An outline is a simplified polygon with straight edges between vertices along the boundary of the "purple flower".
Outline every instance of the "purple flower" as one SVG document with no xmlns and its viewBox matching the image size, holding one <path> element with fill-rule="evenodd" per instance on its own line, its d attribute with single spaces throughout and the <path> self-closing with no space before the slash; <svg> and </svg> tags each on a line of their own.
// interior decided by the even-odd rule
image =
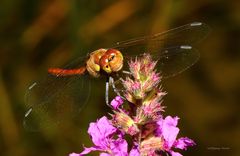
<svg viewBox="0 0 240 156">
<path fill-rule="evenodd" d="M 90 123 L 90 128 L 89 126 L 88 132 L 90 135 L 92 140 L 95 145 L 95 146 L 89 148 L 85 148 L 84 151 L 79 154 L 79 156 L 85 155 L 93 151 L 99 151 L 103 152 L 100 154 L 104 156 L 116 155 L 127 156 L 127 150 L 128 144 L 119 134 L 117 139 L 113 139 L 114 135 L 117 135 L 117 129 L 113 126 L 112 126 L 110 121 L 109 121 L 105 116 L 101 118 L 95 123 Z M 71 155 L 75 156 L 74 153 Z"/>
<path fill-rule="evenodd" d="M 157 131 L 157 135 L 159 136 L 163 136 L 163 137 L 165 141 L 165 148 L 167 148 L 167 149 L 172 147 L 173 143 L 174 143 L 179 132 L 179 128 L 177 126 L 176 128 L 179 118 L 177 117 L 173 118 L 170 116 L 168 116 L 164 119 L 161 118 L 157 123 L 159 126 L 158 130 Z"/>
<path fill-rule="evenodd" d="M 131 150 L 129 154 L 129 156 L 140 156 L 140 152 L 138 148 L 137 143 L 135 143 L 135 144 Z"/>
<path fill-rule="evenodd" d="M 186 150 L 187 146 L 191 146 L 195 145 L 194 141 L 186 137 L 182 138 L 176 140 L 177 136 L 179 132 L 179 128 L 177 126 L 179 118 L 177 117 L 172 118 L 171 116 L 167 116 L 165 119 L 161 118 L 157 123 L 159 127 L 158 128 L 156 131 L 156 135 L 160 137 L 163 137 L 164 141 L 164 150 L 165 150 L 171 153 L 172 156 L 181 156 L 181 154 L 177 152 L 172 151 L 172 148 L 177 148 Z"/>
<path fill-rule="evenodd" d="M 119 108 L 119 105 L 120 107 L 123 103 L 123 99 L 119 96 L 116 96 L 111 102 L 111 105 L 115 110 Z"/>
<path fill-rule="evenodd" d="M 188 146 L 191 146 L 196 145 L 194 141 L 186 137 L 183 137 L 179 138 L 179 139 L 175 141 L 174 146 L 176 148 L 183 149 L 181 150 L 186 150 Z"/>
<path fill-rule="evenodd" d="M 113 114 L 108 114 L 112 117 L 108 120 L 105 116 L 90 124 L 88 132 L 91 137 L 94 146 L 85 149 L 79 154 L 73 153 L 68 156 L 80 156 L 88 154 L 93 151 L 100 151 L 100 156 L 136 156 L 145 155 L 152 156 L 161 155 L 165 153 L 171 154 L 173 156 L 183 156 L 179 153 L 172 150 L 176 149 L 186 150 L 188 146 L 192 146 L 195 145 L 194 141 L 186 137 L 184 137 L 177 139 L 177 136 L 180 130 L 177 126 L 179 118 L 168 116 L 164 119 L 162 113 L 165 107 L 162 104 L 164 95 L 167 93 L 162 90 L 160 83 L 161 79 L 161 75 L 157 72 L 155 68 L 157 61 L 153 61 L 149 54 L 143 54 L 141 58 L 137 58 L 129 62 L 129 70 L 131 74 L 121 81 L 123 88 L 123 95 L 126 100 L 125 104 L 130 104 L 123 107 L 122 108 L 123 100 L 120 96 L 116 96 L 111 102 L 111 106 Z M 124 137 L 129 138 L 129 146 Z"/>
</svg>

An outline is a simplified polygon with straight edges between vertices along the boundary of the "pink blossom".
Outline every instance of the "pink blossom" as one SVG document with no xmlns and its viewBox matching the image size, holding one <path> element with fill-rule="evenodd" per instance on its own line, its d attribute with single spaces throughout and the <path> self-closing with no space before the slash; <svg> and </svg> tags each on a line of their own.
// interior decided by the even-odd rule
<svg viewBox="0 0 240 156">
<path fill-rule="evenodd" d="M 111 107 L 112 105 L 115 110 L 119 108 L 119 105 L 120 107 L 123 103 L 123 99 L 119 96 L 116 96 L 111 102 Z"/>
<path fill-rule="evenodd" d="M 179 139 L 175 141 L 174 146 L 176 148 L 183 149 L 181 150 L 186 150 L 188 146 L 191 146 L 196 145 L 195 142 L 187 137 L 183 137 L 179 138 Z"/>
<path fill-rule="evenodd" d="M 156 123 L 158 124 L 158 128 L 156 131 L 156 135 L 160 137 L 163 137 L 164 141 L 164 149 L 172 154 L 172 156 L 178 156 L 182 155 L 177 152 L 173 152 L 172 149 L 173 148 L 177 148 L 186 150 L 187 147 L 195 145 L 195 143 L 190 139 L 186 137 L 178 139 L 176 139 L 179 132 L 179 128 L 177 126 L 179 118 L 178 117 L 174 117 L 168 116 L 164 119 L 162 118 Z"/>
<path fill-rule="evenodd" d="M 111 125 L 111 123 L 105 116 L 101 118 L 95 123 L 90 123 L 90 128 L 89 126 L 88 132 L 90 135 L 92 140 L 95 145 L 95 146 L 83 149 L 85 150 L 78 155 L 80 156 L 85 155 L 93 151 L 100 151 L 102 152 L 101 155 L 116 155 L 127 156 L 127 147 L 128 145 L 126 141 L 125 141 L 119 134 L 117 139 L 113 139 L 114 135 L 117 135 L 117 128 Z M 74 153 L 69 156 L 78 156 Z"/>
<path fill-rule="evenodd" d="M 164 106 L 162 106 L 163 98 L 166 94 L 162 89 L 160 84 L 161 80 L 161 75 L 154 69 L 158 61 L 153 61 L 149 54 L 143 54 L 141 58 L 137 58 L 129 62 L 129 69 L 131 74 L 125 78 L 125 80 L 121 81 L 124 88 L 123 95 L 126 100 L 123 104 L 123 100 L 120 96 L 116 96 L 111 102 L 112 110 L 113 114 L 110 114 L 111 120 L 104 116 L 95 122 L 91 123 L 89 127 L 88 132 L 91 137 L 94 146 L 85 149 L 80 154 L 73 153 L 68 156 L 80 156 L 88 154 L 93 151 L 99 151 L 101 156 L 135 156 L 146 155 L 150 156 L 163 155 L 167 153 L 173 156 L 183 156 L 179 153 L 174 151 L 174 148 L 185 150 L 190 146 L 195 145 L 194 141 L 186 137 L 177 138 L 180 130 L 177 126 L 179 118 L 168 116 L 164 118 L 162 113 Z M 127 135 L 129 143 L 124 139 Z"/>
</svg>

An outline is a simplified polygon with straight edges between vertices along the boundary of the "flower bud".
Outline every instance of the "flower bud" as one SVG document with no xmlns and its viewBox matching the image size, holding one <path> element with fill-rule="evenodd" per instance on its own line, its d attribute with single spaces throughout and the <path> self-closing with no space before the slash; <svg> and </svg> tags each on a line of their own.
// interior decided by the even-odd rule
<svg viewBox="0 0 240 156">
<path fill-rule="evenodd" d="M 140 149 L 141 156 L 142 155 L 150 155 L 154 153 L 155 153 L 156 150 L 160 150 L 163 149 L 163 141 L 161 137 L 149 136 L 151 137 L 149 137 L 141 142 Z"/>
<path fill-rule="evenodd" d="M 126 133 L 132 135 L 134 135 L 138 133 L 139 131 L 139 130 L 133 119 L 125 113 L 123 112 L 118 112 L 114 111 L 115 114 L 113 118 L 114 124 L 121 129 Z"/>
</svg>

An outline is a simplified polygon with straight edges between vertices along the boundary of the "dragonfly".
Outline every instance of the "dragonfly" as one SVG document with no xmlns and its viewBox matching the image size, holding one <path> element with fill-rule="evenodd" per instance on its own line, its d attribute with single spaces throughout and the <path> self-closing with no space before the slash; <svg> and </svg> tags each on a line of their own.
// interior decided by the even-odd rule
<svg viewBox="0 0 240 156">
<path fill-rule="evenodd" d="M 29 130 L 34 131 L 44 127 L 49 127 L 60 124 L 64 120 L 66 120 L 66 116 L 70 116 L 71 118 L 78 117 L 80 112 L 85 104 L 88 102 L 91 92 L 91 81 L 96 78 L 103 77 L 107 77 L 105 92 L 105 100 L 108 105 L 109 102 L 108 97 L 109 85 L 119 94 L 114 84 L 115 83 L 114 79 L 122 73 L 128 74 L 127 69 L 127 62 L 142 53 L 150 53 L 152 57 L 158 61 L 157 68 L 160 71 L 163 78 L 167 78 L 172 77 L 184 71 L 196 63 L 199 58 L 199 53 L 193 46 L 206 37 L 209 31 L 208 25 L 200 22 L 193 22 L 164 32 L 146 36 L 134 38 L 126 41 L 118 42 L 111 47 L 98 49 L 83 57 L 80 57 L 63 68 L 52 68 L 48 69 L 48 73 L 45 79 L 41 81 L 33 83 L 27 90 L 26 98 L 27 110 L 24 117 L 24 127 Z"/>
</svg>

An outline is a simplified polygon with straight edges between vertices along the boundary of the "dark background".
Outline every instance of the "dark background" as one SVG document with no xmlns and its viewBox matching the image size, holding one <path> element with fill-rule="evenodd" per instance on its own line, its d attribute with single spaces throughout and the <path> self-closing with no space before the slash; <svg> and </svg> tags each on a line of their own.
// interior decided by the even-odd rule
<svg viewBox="0 0 240 156">
<path fill-rule="evenodd" d="M 240 70 L 240 2 L 236 0 L 201 0 L 197 1 L 187 0 L 152 0 L 144 1 L 122 0 L 117 1 L 103 0 L 99 1 L 77 0 L 60 0 L 56 1 L 50 0 L 0 0 L 0 7 L 0 137 L 0 155 L 8 156 L 57 155 L 66 155 L 74 151 L 80 152 L 83 144 L 90 147 L 91 143 L 87 131 L 88 123 L 107 113 L 104 104 L 104 82 L 98 81 L 92 85 L 94 94 L 88 104 L 79 116 L 82 122 L 71 124 L 68 128 L 53 132 L 47 130 L 36 133 L 32 133 L 25 130 L 21 124 L 26 110 L 24 96 L 28 86 L 35 80 L 41 79 L 48 68 L 54 66 L 60 66 L 68 62 L 73 58 L 83 55 L 101 47 L 110 46 L 114 43 L 134 37 L 159 32 L 191 22 L 200 21 L 208 24 L 211 28 L 211 32 L 207 38 L 197 46 L 202 57 L 194 66 L 187 71 L 173 78 L 166 80 L 163 85 L 168 94 L 165 98 L 164 105 L 167 106 L 165 115 L 178 115 L 181 119 L 179 124 L 180 130 L 180 136 L 188 136 L 196 141 L 197 145 L 185 152 L 180 152 L 185 155 L 236 156 L 240 155 L 240 126 L 239 122 Z"/>
</svg>

